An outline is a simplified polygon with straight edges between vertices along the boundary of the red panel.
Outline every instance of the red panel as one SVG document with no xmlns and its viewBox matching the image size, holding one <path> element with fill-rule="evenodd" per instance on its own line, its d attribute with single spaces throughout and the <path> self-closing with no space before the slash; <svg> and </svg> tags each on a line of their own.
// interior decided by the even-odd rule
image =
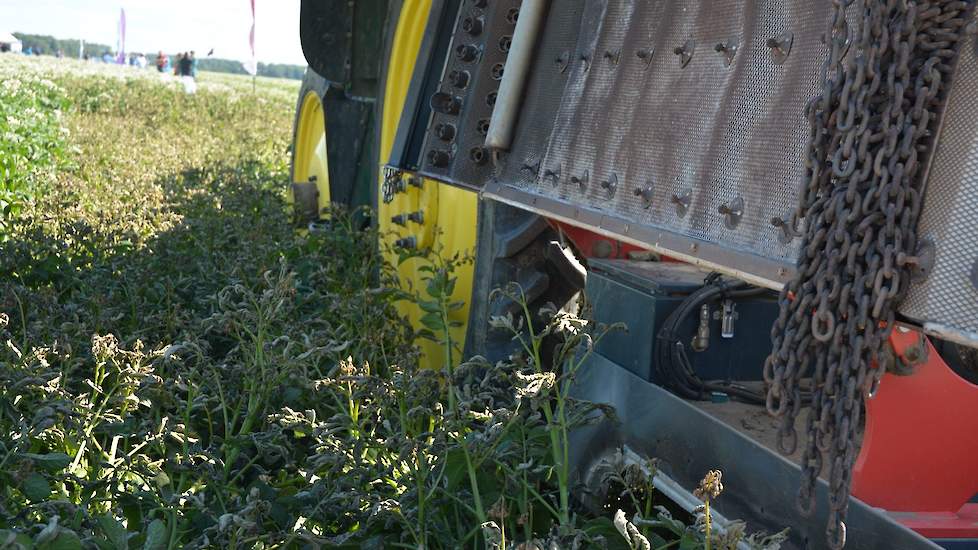
<svg viewBox="0 0 978 550">
<path fill-rule="evenodd" d="M 560 222 L 552 219 L 548 219 L 551 226 L 560 231 L 573 243 L 577 250 L 587 258 L 614 259 L 628 259 L 630 253 L 644 251 L 645 249 L 604 236 L 579 227 Z"/>
<path fill-rule="evenodd" d="M 966 504 L 958 513 L 938 512 L 904 512 L 892 513 L 891 516 L 899 522 L 909 528 L 928 538 L 942 538 L 946 539 L 963 538 L 978 538 L 978 504 Z"/>
<path fill-rule="evenodd" d="M 978 491 L 978 387 L 964 380 L 950 369 L 930 343 L 924 339 L 928 354 L 911 376 L 885 375 L 875 396 L 866 401 L 866 427 L 861 451 L 854 468 L 852 489 L 854 495 L 871 505 L 885 509 L 901 519 L 902 523 L 926 536 L 959 538 L 978 536 L 978 507 L 966 504 Z M 893 331 L 891 341 L 897 354 L 904 358 L 908 348 L 921 344 L 920 333 L 899 329 Z"/>
</svg>

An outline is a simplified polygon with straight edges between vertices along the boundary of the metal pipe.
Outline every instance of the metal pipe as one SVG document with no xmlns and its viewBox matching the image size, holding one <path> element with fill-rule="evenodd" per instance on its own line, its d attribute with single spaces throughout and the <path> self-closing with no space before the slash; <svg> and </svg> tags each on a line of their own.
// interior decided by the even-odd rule
<svg viewBox="0 0 978 550">
<path fill-rule="evenodd" d="M 680 484 L 661 471 L 655 471 L 653 478 L 653 487 L 693 516 L 694 510 L 704 503 Z M 653 474 L 646 465 L 647 461 L 626 445 L 622 448 L 624 463 L 637 464 L 646 475 Z M 730 528 L 731 521 L 714 509 L 711 509 L 711 517 L 712 523 L 717 532 L 722 535 Z M 749 545 L 742 541 L 738 541 L 737 550 L 749 550 Z"/>
<path fill-rule="evenodd" d="M 485 142 L 486 147 L 495 150 L 508 150 L 511 144 L 518 114 L 537 39 L 547 10 L 548 0 L 523 0 L 509 53 L 504 68 L 504 73 L 497 96 Z"/>
</svg>

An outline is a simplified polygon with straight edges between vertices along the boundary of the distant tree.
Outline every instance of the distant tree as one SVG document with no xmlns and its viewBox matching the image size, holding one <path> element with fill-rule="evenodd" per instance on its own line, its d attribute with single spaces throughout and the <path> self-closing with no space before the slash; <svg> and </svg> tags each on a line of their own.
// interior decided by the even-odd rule
<svg viewBox="0 0 978 550">
<path fill-rule="evenodd" d="M 13 35 L 23 42 L 23 49 L 31 48 L 35 51 L 40 51 L 48 55 L 55 55 L 59 49 L 68 57 L 77 57 L 79 50 L 80 40 L 76 39 L 58 39 L 52 36 L 44 35 L 37 35 L 18 32 L 14 32 Z M 102 44 L 85 42 L 84 54 L 85 53 L 91 56 L 100 56 L 106 51 L 113 51 L 112 47 Z"/>
<path fill-rule="evenodd" d="M 270 64 L 258 63 L 258 74 L 262 76 L 302 80 L 306 68 L 305 66 L 282 64 Z"/>
<path fill-rule="evenodd" d="M 15 32 L 14 35 L 23 42 L 23 49 L 31 48 L 35 51 L 40 51 L 47 55 L 55 55 L 59 49 L 68 57 L 77 57 L 81 40 L 75 39 L 58 39 L 52 36 Z M 302 80 L 306 67 L 300 65 L 258 63 L 258 76 Z M 199 70 L 204 71 L 237 74 L 247 74 L 240 61 L 209 57 L 200 57 L 199 62 Z M 114 51 L 113 47 L 107 45 L 85 42 L 84 54 L 98 58 L 107 51 Z M 144 52 L 147 56 L 149 66 L 154 67 L 157 54 Z M 169 54 L 171 61 L 175 58 L 176 54 Z"/>
</svg>

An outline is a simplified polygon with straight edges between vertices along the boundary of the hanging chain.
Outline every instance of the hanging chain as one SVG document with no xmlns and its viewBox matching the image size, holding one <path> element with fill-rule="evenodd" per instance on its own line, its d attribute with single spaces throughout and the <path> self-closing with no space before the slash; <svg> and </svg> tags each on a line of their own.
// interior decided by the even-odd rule
<svg viewBox="0 0 978 550">
<path fill-rule="evenodd" d="M 908 257 L 914 256 L 918 245 L 915 229 L 922 203 L 922 174 L 957 47 L 970 14 L 968 2 L 944 0 L 833 0 L 833 13 L 825 33 L 830 52 L 820 71 L 821 92 L 805 107 L 811 130 L 805 163 L 806 179 L 791 225 L 803 238 L 796 277 L 781 292 L 779 316 L 772 329 L 772 352 L 764 367 L 768 412 L 782 419 L 777 444 L 784 454 L 793 454 L 800 442 L 794 425 L 801 406 L 801 379 L 811 379 L 812 404 L 807 417 L 798 505 L 807 516 L 815 506 L 815 486 L 824 461 L 828 460 L 829 514 L 826 536 L 833 549 L 844 546 L 852 468 L 858 452 L 855 440 L 863 411 L 863 398 L 873 395 L 883 373 L 882 351 L 894 326 L 895 309 L 905 295 L 911 275 Z"/>
</svg>

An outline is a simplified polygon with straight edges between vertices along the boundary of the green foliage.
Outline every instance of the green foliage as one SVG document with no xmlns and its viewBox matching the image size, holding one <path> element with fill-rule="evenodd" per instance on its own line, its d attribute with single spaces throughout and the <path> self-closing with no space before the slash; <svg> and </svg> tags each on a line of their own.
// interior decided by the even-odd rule
<svg viewBox="0 0 978 550">
<path fill-rule="evenodd" d="M 67 98 L 63 88 L 36 72 L 0 71 L 0 242 L 8 236 L 10 220 L 17 216 L 28 198 L 42 185 L 50 183 L 57 169 L 67 166 L 67 130 L 62 123 L 63 112 L 67 106 Z"/>
</svg>

